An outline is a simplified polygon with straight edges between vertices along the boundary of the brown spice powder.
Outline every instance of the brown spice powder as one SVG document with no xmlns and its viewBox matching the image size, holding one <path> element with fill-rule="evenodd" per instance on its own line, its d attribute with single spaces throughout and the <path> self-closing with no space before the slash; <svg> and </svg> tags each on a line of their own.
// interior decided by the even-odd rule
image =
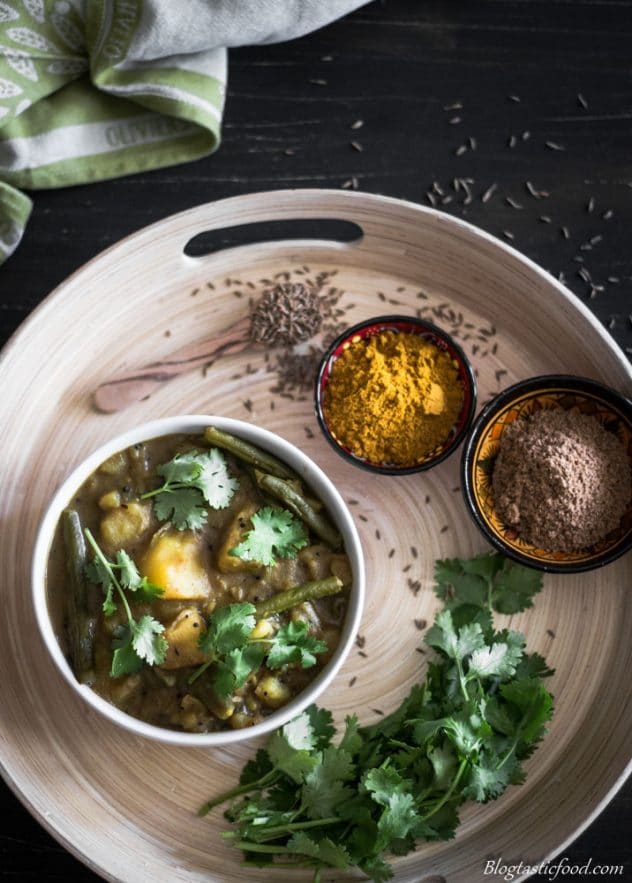
<svg viewBox="0 0 632 883">
<path fill-rule="evenodd" d="M 505 523 L 515 528 L 526 541 L 547 551 L 573 552 L 591 546 L 617 528 L 630 500 L 632 489 L 630 463 L 623 445 L 616 435 L 606 430 L 596 417 L 571 410 L 543 410 L 508 426 L 502 435 L 500 449 L 494 467 L 492 483 L 497 512 Z"/>
</svg>

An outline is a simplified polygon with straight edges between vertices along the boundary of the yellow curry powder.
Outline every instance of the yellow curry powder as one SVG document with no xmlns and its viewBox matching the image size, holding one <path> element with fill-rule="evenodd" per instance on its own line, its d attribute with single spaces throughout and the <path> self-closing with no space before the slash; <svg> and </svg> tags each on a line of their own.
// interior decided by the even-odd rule
<svg viewBox="0 0 632 883">
<path fill-rule="evenodd" d="M 463 389 L 459 383 L 457 369 L 450 355 L 422 337 L 413 334 L 385 331 L 369 338 L 353 340 L 333 364 L 326 388 L 324 403 L 325 416 L 330 429 L 340 442 L 355 454 L 373 462 L 405 465 L 419 463 L 444 442 L 459 415 L 463 401 Z"/>
</svg>

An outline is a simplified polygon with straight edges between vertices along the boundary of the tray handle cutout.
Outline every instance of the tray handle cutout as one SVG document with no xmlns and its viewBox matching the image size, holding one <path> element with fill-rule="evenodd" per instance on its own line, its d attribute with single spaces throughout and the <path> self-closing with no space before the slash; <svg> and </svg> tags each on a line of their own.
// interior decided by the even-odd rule
<svg viewBox="0 0 632 883">
<path fill-rule="evenodd" d="M 364 235 L 362 228 L 355 222 L 332 218 L 297 218 L 279 220 L 255 222 L 200 232 L 187 241 L 184 247 L 184 254 L 193 258 L 199 258 L 224 250 L 241 246 L 271 242 L 297 240 L 321 241 L 325 244 L 338 243 L 344 245 L 353 245 L 359 243 Z"/>
</svg>

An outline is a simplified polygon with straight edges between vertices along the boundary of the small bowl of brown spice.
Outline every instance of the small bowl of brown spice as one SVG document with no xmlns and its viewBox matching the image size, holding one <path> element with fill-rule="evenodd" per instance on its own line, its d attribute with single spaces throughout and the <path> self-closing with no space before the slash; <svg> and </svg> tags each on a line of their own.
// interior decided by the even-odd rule
<svg viewBox="0 0 632 883">
<path fill-rule="evenodd" d="M 614 390 L 592 380 L 575 376 L 546 375 L 519 382 L 499 394 L 482 409 L 467 440 L 462 459 L 463 490 L 470 512 L 488 540 L 506 554 L 524 564 L 549 572 L 579 572 L 606 565 L 632 548 L 632 402 Z"/>
<path fill-rule="evenodd" d="M 348 329 L 333 342 L 323 357 L 317 378 L 315 399 L 316 413 L 325 437 L 343 458 L 370 471 L 391 475 L 403 475 L 432 468 L 453 453 L 465 436 L 473 420 L 476 398 L 476 384 L 472 368 L 461 347 L 444 331 L 432 323 L 411 316 L 389 315 L 366 320 Z"/>
</svg>

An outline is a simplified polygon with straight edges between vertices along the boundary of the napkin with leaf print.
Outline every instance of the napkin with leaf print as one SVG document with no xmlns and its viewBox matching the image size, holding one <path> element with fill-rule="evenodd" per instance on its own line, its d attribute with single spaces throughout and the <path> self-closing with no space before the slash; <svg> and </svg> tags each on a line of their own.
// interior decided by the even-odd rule
<svg viewBox="0 0 632 883">
<path fill-rule="evenodd" d="M 135 0 L 0 0 L 0 263 L 16 249 L 33 205 L 23 190 L 60 187 L 111 178 L 199 158 L 215 150 L 219 143 L 227 75 L 227 48 L 240 45 L 277 42 L 301 36 L 364 4 L 365 0 Z"/>
</svg>

